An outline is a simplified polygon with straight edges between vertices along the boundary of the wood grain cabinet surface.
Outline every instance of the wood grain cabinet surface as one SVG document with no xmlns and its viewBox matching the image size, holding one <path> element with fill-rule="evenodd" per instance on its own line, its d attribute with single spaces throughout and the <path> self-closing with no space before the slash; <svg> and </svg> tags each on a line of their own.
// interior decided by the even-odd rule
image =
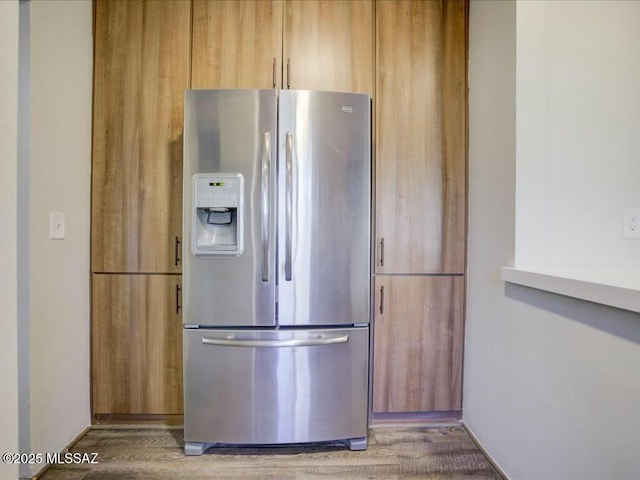
<svg viewBox="0 0 640 480">
<path fill-rule="evenodd" d="M 372 0 L 338 0 L 322 1 L 290 0 L 285 3 L 283 51 L 284 75 L 283 88 L 338 91 L 373 94 L 373 67 L 374 57 L 373 4 Z"/>
<path fill-rule="evenodd" d="M 217 1 L 195 0 L 193 6 L 192 88 L 283 88 L 356 92 L 373 94 L 373 2 L 369 0 L 336 0 L 326 1 L 292 0 L 267 0 L 247 1 L 225 0 Z"/>
<path fill-rule="evenodd" d="M 194 0 L 193 7 L 192 88 L 256 88 L 269 89 L 281 86 L 282 61 L 282 0 L 216 0 Z"/>
<path fill-rule="evenodd" d="M 176 260 L 176 237 L 181 235 L 183 95 L 189 84 L 190 2 L 180 1 L 100 0 L 95 3 L 95 43 L 92 183 L 92 223 L 91 244 L 93 272 L 112 272 L 179 273 L 182 267 Z"/>
<path fill-rule="evenodd" d="M 374 97 L 375 188 L 374 287 L 384 291 L 383 314 L 377 303 L 374 318 L 373 412 L 422 412 L 460 409 L 466 218 L 466 124 L 467 0 L 95 0 L 95 25 L 92 205 L 92 414 L 178 414 L 182 413 L 181 322 L 175 310 L 176 289 L 180 282 L 179 239 L 181 235 L 183 95 L 187 88 L 283 88 L 364 92 Z"/>
<path fill-rule="evenodd" d="M 375 187 L 376 193 L 375 273 L 464 273 L 465 259 L 466 172 L 466 1 L 429 1 L 377 0 L 376 5 L 376 172 Z"/>
<path fill-rule="evenodd" d="M 92 284 L 92 414 L 182 414 L 182 323 L 178 309 L 181 283 L 179 275 L 128 275 L 94 274 Z"/>
<path fill-rule="evenodd" d="M 375 300 L 373 354 L 373 412 L 384 414 L 460 411 L 462 403 L 462 374 L 464 283 L 466 236 L 467 26 L 468 2 L 461 0 L 376 0 L 376 75 L 375 116 L 376 148 L 374 266 Z"/>
<path fill-rule="evenodd" d="M 189 86 L 189 67 L 191 4 L 185 1 L 97 0 L 95 4 L 95 30 L 91 240 L 92 262 L 92 414 L 182 414 L 182 396 L 181 321 L 175 310 L 176 287 L 180 285 L 179 239 L 182 227 L 182 139 L 184 90 Z"/>
<path fill-rule="evenodd" d="M 455 411 L 461 409 L 463 338 L 464 277 L 460 276 L 429 277 L 425 276 L 384 276 L 375 278 L 375 306 L 373 386 L 373 412 L 388 413 L 411 412 Z"/>
</svg>

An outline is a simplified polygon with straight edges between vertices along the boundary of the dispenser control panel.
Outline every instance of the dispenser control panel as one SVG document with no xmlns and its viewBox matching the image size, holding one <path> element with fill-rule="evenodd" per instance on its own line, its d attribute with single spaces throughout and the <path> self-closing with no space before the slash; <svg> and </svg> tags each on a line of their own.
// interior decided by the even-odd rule
<svg viewBox="0 0 640 480">
<path fill-rule="evenodd" d="M 241 193 L 239 177 L 219 177 L 207 175 L 196 177 L 195 181 L 196 201 L 196 208 L 236 208 L 239 206 Z"/>
</svg>

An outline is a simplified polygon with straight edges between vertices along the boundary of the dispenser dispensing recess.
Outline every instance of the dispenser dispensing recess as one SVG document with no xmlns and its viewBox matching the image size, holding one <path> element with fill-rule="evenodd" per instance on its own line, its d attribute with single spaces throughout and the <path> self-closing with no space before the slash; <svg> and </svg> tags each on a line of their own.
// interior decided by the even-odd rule
<svg viewBox="0 0 640 480">
<path fill-rule="evenodd" d="M 233 255 L 237 256 L 242 254 L 243 248 L 243 227 L 244 207 L 243 196 L 244 180 L 241 173 L 216 173 L 214 174 L 195 174 L 193 178 L 194 206 L 193 210 L 192 253 L 196 255 Z"/>
</svg>

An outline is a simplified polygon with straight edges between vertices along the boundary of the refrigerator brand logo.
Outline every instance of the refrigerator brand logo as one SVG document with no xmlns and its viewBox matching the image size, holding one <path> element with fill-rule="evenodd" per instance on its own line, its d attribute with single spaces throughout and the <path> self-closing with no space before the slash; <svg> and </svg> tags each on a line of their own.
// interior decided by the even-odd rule
<svg viewBox="0 0 640 480">
<path fill-rule="evenodd" d="M 352 113 L 353 111 L 353 107 L 349 106 L 342 106 L 342 111 L 346 113 Z"/>
</svg>

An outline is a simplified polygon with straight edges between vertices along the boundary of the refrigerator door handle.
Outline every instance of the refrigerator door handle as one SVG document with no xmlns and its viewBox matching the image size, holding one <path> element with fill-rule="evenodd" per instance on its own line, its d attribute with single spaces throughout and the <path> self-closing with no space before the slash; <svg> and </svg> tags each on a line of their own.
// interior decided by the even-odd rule
<svg viewBox="0 0 640 480">
<path fill-rule="evenodd" d="M 262 156 L 261 162 L 262 166 L 262 180 L 261 184 L 262 194 L 262 275 L 261 279 L 264 283 L 269 281 L 269 221 L 270 193 L 270 132 L 265 132 L 263 137 Z"/>
<path fill-rule="evenodd" d="M 287 132 L 286 135 L 286 223 L 285 256 L 285 281 L 292 281 L 292 216 L 293 196 L 292 192 L 293 186 L 292 171 L 293 167 L 292 136 L 292 132 Z"/>
<path fill-rule="evenodd" d="M 208 345 L 242 347 L 248 347 L 252 348 L 261 347 L 294 347 L 321 346 L 347 343 L 349 340 L 349 335 L 331 336 L 326 336 L 321 335 L 316 338 L 300 339 L 274 340 L 238 339 L 231 335 L 225 338 L 216 338 L 202 337 L 202 344 Z"/>
</svg>

